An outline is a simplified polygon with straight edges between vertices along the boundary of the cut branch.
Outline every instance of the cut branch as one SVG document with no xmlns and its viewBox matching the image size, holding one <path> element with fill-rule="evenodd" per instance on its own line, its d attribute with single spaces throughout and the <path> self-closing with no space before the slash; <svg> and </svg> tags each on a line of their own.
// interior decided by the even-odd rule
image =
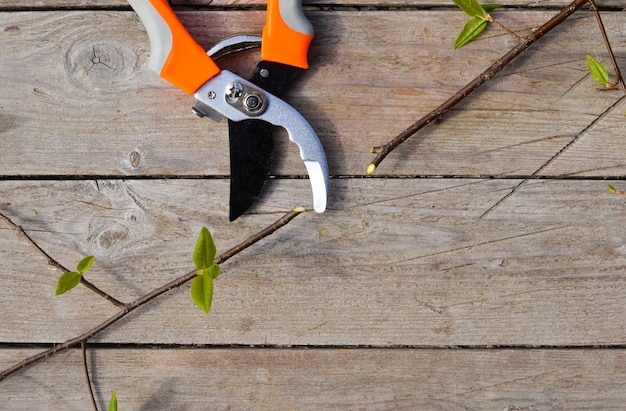
<svg viewBox="0 0 626 411">
<path fill-rule="evenodd" d="M 383 146 L 373 147 L 370 152 L 377 154 L 366 170 L 366 175 L 371 175 L 382 161 L 386 158 L 389 153 L 424 127 L 432 122 L 441 118 L 452 108 L 458 104 L 470 94 L 483 84 L 492 78 L 532 44 L 563 22 L 576 11 L 585 5 L 590 3 L 590 0 L 575 0 L 564 8 L 556 15 L 547 22 L 524 38 L 523 41 L 497 60 L 487 69 L 442 104 L 420 119 Z"/>
<path fill-rule="evenodd" d="M 626 92 L 626 83 L 625 83 L 615 57 L 615 55 L 611 46 L 600 14 L 595 3 L 595 0 L 589 0 L 591 7 L 593 11 L 601 33 L 603 40 L 611 61 L 616 77 L 615 83 L 610 86 L 613 87 L 619 83 L 622 87 L 625 94 Z"/>
<path fill-rule="evenodd" d="M 48 260 L 48 264 L 58 269 L 64 273 L 71 271 L 68 269 L 47 253 L 21 226 L 17 224 L 4 214 L 0 213 L 0 218 L 15 229 L 23 237 L 41 254 Z M 113 304 L 122 309 L 126 304 L 116 299 L 89 281 L 85 279 L 83 274 L 80 281 L 83 285 Z"/>
<path fill-rule="evenodd" d="M 81 342 L 81 346 L 83 366 L 86 382 L 90 396 L 91 401 L 94 411 L 98 411 L 97 403 L 96 402 L 91 381 L 87 362 L 86 343 L 85 341 Z"/>
<path fill-rule="evenodd" d="M 194 269 L 186 274 L 156 289 L 134 301 L 125 305 L 123 309 L 119 312 L 90 330 L 78 336 L 21 361 L 1 372 L 0 373 L 0 381 L 15 372 L 38 361 L 49 357 L 57 353 L 86 342 L 91 338 L 126 316 L 136 309 L 159 296 L 171 290 L 183 285 L 194 278 L 197 274 L 197 270 Z M 214 261 L 217 264 L 221 264 L 257 242 L 270 235 L 286 225 L 306 209 L 299 207 L 287 213 L 266 228 L 254 234 L 242 242 L 216 257 Z"/>
</svg>

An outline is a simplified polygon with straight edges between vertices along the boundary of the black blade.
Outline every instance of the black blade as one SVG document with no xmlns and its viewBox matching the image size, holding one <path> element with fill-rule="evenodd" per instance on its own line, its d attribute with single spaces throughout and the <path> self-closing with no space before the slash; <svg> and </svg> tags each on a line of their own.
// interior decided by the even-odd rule
<svg viewBox="0 0 626 411">
<path fill-rule="evenodd" d="M 253 203 L 259 194 L 269 174 L 271 166 L 273 143 L 271 125 L 261 120 L 246 120 L 239 122 L 229 121 L 231 183 L 230 188 L 230 203 L 229 220 L 233 221 L 243 214 Z"/>
<path fill-rule="evenodd" d="M 243 214 L 254 202 L 260 193 L 270 172 L 272 157 L 273 142 L 271 125 L 261 120 L 250 119 L 238 122 L 228 121 L 229 127 L 230 161 L 231 176 L 230 191 L 230 205 L 229 220 L 233 221 Z M 277 63 L 262 61 L 256 66 L 250 81 L 270 93 L 280 97 L 301 69 L 295 67 Z"/>
</svg>

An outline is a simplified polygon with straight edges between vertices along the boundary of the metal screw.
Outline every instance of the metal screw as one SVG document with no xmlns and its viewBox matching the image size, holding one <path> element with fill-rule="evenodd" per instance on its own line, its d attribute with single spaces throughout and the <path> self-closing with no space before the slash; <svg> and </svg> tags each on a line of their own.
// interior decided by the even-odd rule
<svg viewBox="0 0 626 411">
<path fill-rule="evenodd" d="M 238 82 L 234 82 L 228 89 L 226 92 L 226 97 L 232 102 L 236 101 L 242 95 L 243 91 L 243 86 L 242 84 Z"/>
<path fill-rule="evenodd" d="M 208 94 L 208 98 L 211 99 L 215 99 L 216 95 L 215 91 L 209 91 Z"/>
<path fill-rule="evenodd" d="M 259 73 L 261 77 L 266 78 L 268 78 L 270 73 L 269 74 L 269 70 L 264 68 L 265 69 L 261 69 Z"/>
</svg>

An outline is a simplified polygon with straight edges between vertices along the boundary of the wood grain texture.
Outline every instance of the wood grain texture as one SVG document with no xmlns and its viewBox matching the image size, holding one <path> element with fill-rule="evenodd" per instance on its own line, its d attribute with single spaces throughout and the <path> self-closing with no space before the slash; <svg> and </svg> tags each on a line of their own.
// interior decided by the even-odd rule
<svg viewBox="0 0 626 411">
<path fill-rule="evenodd" d="M 502 411 L 563 410 L 621 410 L 626 399 L 626 358 L 623 352 L 612 350 L 473 350 L 349 349 L 187 349 L 148 350 L 126 349 L 101 349 L 88 352 L 89 365 L 95 370 L 93 378 L 100 407 L 104 410 L 111 392 L 117 391 L 120 409 L 145 410 L 245 410 L 426 410 L 445 411 L 494 410 Z M 87 391 L 83 384 L 79 350 L 71 350 L 25 371 L 0 385 L 0 398 L 4 410 L 43 409 L 86 410 Z M 0 350 L 0 365 L 35 351 L 30 350 Z M 45 376 L 55 374 L 54 382 Z"/>
<path fill-rule="evenodd" d="M 190 115 L 191 98 L 165 83 L 146 67 L 150 44 L 143 28 L 132 12 L 83 11 L 73 12 L 0 13 L 0 26 L 6 31 L 0 49 L 7 63 L 0 66 L 0 75 L 8 86 L 0 90 L 2 124 L 0 175 L 14 176 L 35 175 L 228 175 L 226 126 Z M 592 15 L 584 11 L 538 43 L 475 96 L 454 110 L 440 126 L 430 128 L 406 143 L 379 168 L 379 173 L 416 175 L 521 176 L 533 174 L 577 136 L 579 141 L 541 173 L 549 175 L 623 176 L 624 146 L 618 143 L 623 133 L 621 120 L 625 107 L 618 92 L 599 92 L 586 67 L 585 54 L 595 52 L 600 59 L 605 54 L 596 26 Z M 514 44 L 514 40 L 491 30 L 480 41 L 456 52 L 451 48 L 456 33 L 447 26 L 461 27 L 465 19 L 462 13 L 422 11 L 410 12 L 310 12 L 310 17 L 319 32 L 311 52 L 311 67 L 286 98 L 312 123 L 326 149 L 332 175 L 361 175 L 372 158 L 369 149 L 392 138 L 419 117 L 437 106 Z M 261 32 L 263 12 L 186 12 L 180 16 L 205 48 L 232 32 L 238 21 L 245 20 L 253 32 Z M 302 175 L 306 173 L 296 146 L 288 142 L 284 133 L 277 133 L 273 175 Z M 504 12 L 503 22 L 522 32 L 548 19 L 554 12 Z M 257 57 L 254 51 L 238 59 L 226 59 L 224 65 L 239 72 L 248 73 Z M 615 11 L 606 15 L 606 26 L 618 29 L 625 14 Z M 610 32 L 619 52 L 626 39 L 614 29 Z"/>
<path fill-rule="evenodd" d="M 625 196 L 609 193 L 608 182 L 625 191 L 624 102 L 620 92 L 600 92 L 586 70 L 586 53 L 608 62 L 591 12 L 581 12 L 538 43 L 435 126 L 405 144 L 380 166 L 378 178 L 360 178 L 371 158 L 370 146 L 381 144 L 440 103 L 515 44 L 515 40 L 492 29 L 461 51 L 451 47 L 466 17 L 447 0 L 329 2 L 316 0 L 304 3 L 317 34 L 310 53 L 311 66 L 285 97 L 310 121 L 326 148 L 332 175 L 329 209 L 323 216 L 308 211 L 271 236 L 223 264 L 216 286 L 212 313 L 206 317 L 191 302 L 187 286 L 168 292 L 94 338 L 88 360 L 101 410 L 114 389 L 119 393 L 120 409 L 145 410 L 247 409 L 272 410 L 622 410 L 626 401 L 626 285 Z M 252 211 L 232 224 L 227 221 L 229 189 L 226 126 L 190 116 L 191 98 L 165 83 L 146 68 L 150 45 L 142 25 L 123 0 L 0 0 L 0 211 L 18 223 L 49 253 L 71 269 L 86 254 L 97 256 L 88 278 L 119 299 L 128 302 L 191 270 L 191 254 L 198 231 L 205 225 L 213 232 L 220 253 L 265 227 L 296 205 L 310 205 L 311 191 L 296 147 L 277 132 L 272 178 Z M 43 348 L 78 335 L 118 311 L 81 286 L 60 298 L 52 296 L 59 273 L 13 229 L 2 223 L 0 232 L 0 370 Z M 45 409 L 84 410 L 90 408 L 78 350 L 69 350 L 0 381 L 2 410 Z M 180 18 L 204 47 L 244 29 L 258 35 L 264 23 L 263 1 L 176 0 Z M 567 0 L 507 0 L 496 16 L 511 28 L 524 34 L 552 16 Z M 602 13 L 620 64 L 624 63 L 624 2 L 607 0 L 599 4 L 616 9 Z M 254 51 L 220 61 L 224 67 L 246 75 L 259 57 Z"/>
<path fill-rule="evenodd" d="M 217 283 L 212 314 L 206 318 L 191 302 L 187 287 L 169 293 L 95 339 L 102 342 L 214 344 L 370 346 L 613 345 L 625 344 L 626 287 L 623 209 L 626 198 L 609 193 L 603 181 L 538 180 L 529 182 L 483 219 L 479 216 L 519 184 L 516 180 L 414 179 L 333 180 L 331 209 L 322 215 L 305 214 L 263 242 L 224 264 Z M 282 212 L 295 206 L 293 198 L 310 196 L 306 180 L 276 180 L 255 212 L 235 224 L 227 224 L 226 201 L 229 181 L 167 180 L 114 182 L 5 182 L 0 185 L 0 197 L 10 204 L 1 208 L 65 265 L 72 267 L 84 254 L 97 256 L 90 278 L 117 298 L 127 302 L 190 270 L 194 239 L 202 225 L 209 226 L 221 252 L 274 221 Z M 52 296 L 57 274 L 46 267 L 46 261 L 5 226 L 0 231 L 4 279 L 1 340 L 8 342 L 60 342 L 96 325 L 116 310 L 81 289 L 61 298 Z"/>
<path fill-rule="evenodd" d="M 119 7 L 128 7 L 128 3 L 124 0 L 0 0 L 0 9 L 26 9 L 30 8 L 37 9 L 48 8 L 52 9 L 64 7 L 71 8 L 96 8 Z M 453 0 L 396 0 L 388 2 L 382 2 L 378 0 L 359 0 L 358 2 L 342 0 L 329 2 L 324 0 L 306 0 L 302 3 L 308 6 L 335 4 L 339 6 L 355 7 L 364 6 L 385 8 L 392 6 L 398 6 L 422 8 L 439 7 L 454 7 Z M 252 5 L 265 5 L 267 1 L 257 0 L 170 0 L 170 4 L 182 7 L 186 6 L 245 7 Z M 551 8 L 564 7 L 572 1 L 566 0 L 505 0 L 497 3 L 508 6 L 535 8 Z M 610 7 L 619 8 L 624 6 L 621 0 L 598 0 L 597 4 L 603 7 Z M 483 3 L 491 3 L 487 1 Z"/>
</svg>

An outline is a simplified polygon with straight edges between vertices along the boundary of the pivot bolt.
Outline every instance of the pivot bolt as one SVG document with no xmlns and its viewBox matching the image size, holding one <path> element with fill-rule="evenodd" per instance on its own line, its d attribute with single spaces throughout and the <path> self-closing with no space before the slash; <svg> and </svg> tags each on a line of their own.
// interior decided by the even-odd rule
<svg viewBox="0 0 626 411">
<path fill-rule="evenodd" d="M 261 96 L 257 93 L 250 93 L 245 96 L 243 104 L 245 109 L 250 112 L 256 112 L 260 110 L 263 106 L 263 100 Z"/>
</svg>

